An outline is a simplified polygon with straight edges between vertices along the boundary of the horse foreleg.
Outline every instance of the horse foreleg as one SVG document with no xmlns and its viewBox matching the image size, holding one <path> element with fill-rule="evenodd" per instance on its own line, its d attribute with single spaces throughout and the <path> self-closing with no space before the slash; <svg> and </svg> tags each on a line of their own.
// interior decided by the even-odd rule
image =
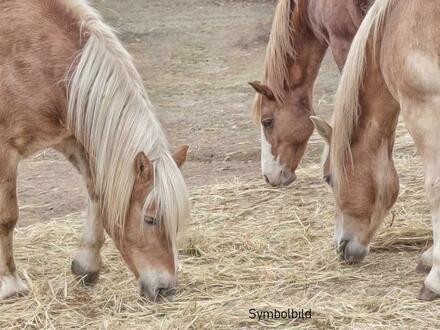
<svg viewBox="0 0 440 330">
<path fill-rule="evenodd" d="M 419 272 L 424 273 L 429 273 L 432 267 L 433 263 L 433 248 L 431 247 L 425 251 L 421 256 L 421 259 L 417 266 L 416 270 Z"/>
<path fill-rule="evenodd" d="M 71 265 L 72 272 L 83 280 L 83 283 L 88 285 L 93 284 L 98 280 L 102 262 L 100 252 L 102 246 L 105 240 L 104 230 L 101 216 L 97 201 L 97 197 L 94 190 L 93 178 L 89 163 L 83 147 L 73 138 L 68 138 L 59 145 L 54 148 L 61 152 L 77 169 L 83 177 L 88 191 L 89 197 L 87 215 L 83 232 L 80 249 L 75 255 Z"/>
<path fill-rule="evenodd" d="M 88 285 L 96 283 L 99 277 L 99 274 L 102 262 L 100 252 L 102 246 L 105 240 L 103 225 L 99 215 L 99 211 L 95 202 L 89 199 L 87 216 L 82 237 L 80 250 L 75 255 L 71 267 L 72 272 L 83 279 L 84 284 Z"/>
<path fill-rule="evenodd" d="M 346 35 L 342 36 L 338 36 L 331 33 L 329 37 L 330 37 L 330 48 L 335 61 L 338 67 L 339 71 L 343 71 L 342 70 L 346 61 L 347 55 L 349 51 L 351 44 L 351 38 L 347 38 L 347 36 Z"/>
<path fill-rule="evenodd" d="M 430 301 L 440 297 L 440 167 L 440 150 L 438 144 L 440 136 L 439 130 L 440 126 L 440 119 L 438 116 L 438 110 L 440 106 L 438 100 L 427 97 L 423 102 L 418 102 L 410 98 L 406 99 L 401 105 L 403 117 L 406 125 L 410 132 L 415 142 L 424 164 L 425 180 L 425 187 L 429 203 L 430 202 L 433 233 L 433 241 L 432 254 L 429 249 L 422 257 L 422 262 L 427 265 L 431 264 L 432 266 L 419 293 L 418 299 Z"/>
<path fill-rule="evenodd" d="M 16 186 L 17 168 L 18 160 L 16 156 L 9 154 L 3 154 L 0 160 L 0 301 L 8 298 L 27 294 L 29 290 L 25 283 L 17 276 L 16 269 L 13 257 L 13 232 L 18 219 L 18 209 L 16 191 Z"/>
<path fill-rule="evenodd" d="M 432 267 L 425 279 L 424 284 L 419 294 L 419 299 L 427 301 L 430 301 L 440 297 L 440 175 L 435 174 L 430 170 L 434 169 L 429 165 L 426 166 L 426 176 L 425 183 L 428 196 L 431 206 L 433 234 L 432 261 Z M 428 250 L 425 258 L 430 258 Z"/>
</svg>

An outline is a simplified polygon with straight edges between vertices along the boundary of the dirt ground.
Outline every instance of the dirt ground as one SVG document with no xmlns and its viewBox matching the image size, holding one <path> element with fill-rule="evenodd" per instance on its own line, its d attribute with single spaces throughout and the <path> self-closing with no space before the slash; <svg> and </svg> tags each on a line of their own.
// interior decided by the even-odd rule
<svg viewBox="0 0 440 330">
<path fill-rule="evenodd" d="M 102 14 L 107 22 L 118 30 L 121 40 L 134 57 L 149 95 L 157 109 L 157 113 L 167 132 L 171 145 L 190 144 L 190 158 L 183 171 L 189 188 L 219 182 L 236 177 L 259 177 L 259 129 L 253 122 L 250 112 L 250 108 L 254 94 L 246 82 L 261 78 L 265 49 L 270 30 L 275 1 L 261 0 L 184 0 L 174 1 L 152 0 L 96 0 L 92 3 Z M 79 175 L 61 156 L 52 151 L 46 151 L 21 163 L 18 186 L 20 213 L 19 225 L 26 225 L 37 221 L 61 218 L 85 207 L 86 194 Z M 331 110 L 331 102 L 338 78 L 338 73 L 331 57 L 327 56 L 317 83 L 315 105 L 317 113 L 328 115 Z M 310 147 L 303 163 L 317 162 L 320 146 Z"/>
</svg>

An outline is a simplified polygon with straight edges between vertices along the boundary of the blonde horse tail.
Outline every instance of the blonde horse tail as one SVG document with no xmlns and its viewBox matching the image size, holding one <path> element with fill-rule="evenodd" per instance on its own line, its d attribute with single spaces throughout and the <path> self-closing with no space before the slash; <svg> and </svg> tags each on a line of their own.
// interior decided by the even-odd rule
<svg viewBox="0 0 440 330">
<path fill-rule="evenodd" d="M 384 20 L 389 10 L 392 6 L 395 0 L 376 0 L 361 25 L 352 43 L 343 71 L 340 83 L 337 90 L 333 120 L 334 127 L 332 136 L 330 161 L 333 181 L 336 185 L 346 179 L 347 171 L 347 162 L 352 157 L 350 149 L 352 134 L 356 128 L 361 110 L 359 102 L 359 93 L 362 87 L 367 54 L 366 49 L 371 36 L 373 38 L 372 42 L 374 55 L 376 53 L 376 49 L 382 29 Z"/>
</svg>

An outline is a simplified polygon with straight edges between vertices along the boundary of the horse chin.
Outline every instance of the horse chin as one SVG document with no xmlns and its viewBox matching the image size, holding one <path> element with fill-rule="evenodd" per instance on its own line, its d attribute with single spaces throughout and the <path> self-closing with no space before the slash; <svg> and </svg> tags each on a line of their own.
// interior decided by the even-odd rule
<svg viewBox="0 0 440 330">
<path fill-rule="evenodd" d="M 263 176 L 266 182 L 267 183 L 274 187 L 280 187 L 284 186 L 284 187 L 288 186 L 295 181 L 297 177 L 294 171 L 292 171 L 287 169 L 283 169 L 277 174 L 279 175 L 274 176 L 263 174 Z"/>
</svg>

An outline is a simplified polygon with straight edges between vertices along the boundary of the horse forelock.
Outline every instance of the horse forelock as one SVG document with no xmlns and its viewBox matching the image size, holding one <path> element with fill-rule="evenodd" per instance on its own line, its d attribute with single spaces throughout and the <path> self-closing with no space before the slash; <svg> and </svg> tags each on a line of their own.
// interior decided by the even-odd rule
<svg viewBox="0 0 440 330">
<path fill-rule="evenodd" d="M 253 118 L 256 123 L 259 123 L 261 118 L 261 114 L 262 108 L 261 110 L 262 104 L 262 97 L 261 95 L 257 93 L 254 98 L 252 107 L 253 111 Z"/>
<path fill-rule="evenodd" d="M 280 0 L 276 7 L 264 63 L 263 84 L 267 85 L 273 93 L 276 101 L 280 104 L 285 103 L 286 93 L 290 87 L 290 81 L 289 68 L 291 64 L 295 59 L 295 36 L 305 24 L 307 20 L 307 1 L 303 0 Z M 253 116 L 259 122 L 261 115 L 261 96 L 257 94 L 253 104 Z"/>
</svg>

